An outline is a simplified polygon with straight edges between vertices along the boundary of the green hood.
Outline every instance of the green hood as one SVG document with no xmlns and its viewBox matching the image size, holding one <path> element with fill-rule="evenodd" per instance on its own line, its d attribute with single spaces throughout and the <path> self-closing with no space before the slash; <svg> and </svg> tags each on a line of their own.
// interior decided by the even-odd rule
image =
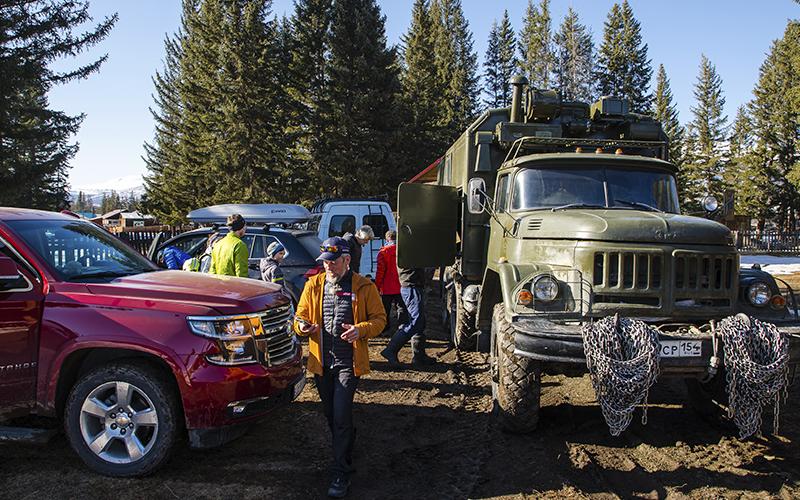
<svg viewBox="0 0 800 500">
<path fill-rule="evenodd" d="M 593 240 L 628 242 L 674 243 L 704 245 L 732 245 L 731 234 L 727 227 L 721 224 L 701 218 L 673 214 L 621 209 L 610 210 L 604 209 L 568 209 L 554 212 L 550 211 L 540 211 L 524 216 L 520 220 L 518 234 L 521 238 Z"/>
</svg>

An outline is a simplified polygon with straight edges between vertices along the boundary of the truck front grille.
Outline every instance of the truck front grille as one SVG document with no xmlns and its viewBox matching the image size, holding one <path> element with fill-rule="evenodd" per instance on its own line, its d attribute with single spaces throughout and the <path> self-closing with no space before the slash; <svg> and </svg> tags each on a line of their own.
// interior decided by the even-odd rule
<svg viewBox="0 0 800 500">
<path fill-rule="evenodd" d="M 735 255 L 710 255 L 676 251 L 674 255 L 675 260 L 674 283 L 676 291 L 730 290 L 735 284 L 734 273 L 739 271 L 735 268 Z"/>
<path fill-rule="evenodd" d="M 256 337 L 255 341 L 257 354 L 261 363 L 267 366 L 279 366 L 293 359 L 296 353 L 297 345 L 290 325 L 291 315 L 291 305 L 286 304 L 266 311 L 261 314 L 262 328 L 262 333 Z"/>
<path fill-rule="evenodd" d="M 658 290 L 662 288 L 663 262 L 661 255 L 630 252 L 597 252 L 594 258 L 593 284 L 598 287 L 607 288 L 649 291 Z"/>
</svg>

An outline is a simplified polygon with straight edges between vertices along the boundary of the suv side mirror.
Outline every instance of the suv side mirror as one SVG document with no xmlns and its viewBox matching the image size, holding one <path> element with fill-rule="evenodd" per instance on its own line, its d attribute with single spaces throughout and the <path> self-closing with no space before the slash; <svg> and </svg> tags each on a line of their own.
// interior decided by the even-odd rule
<svg viewBox="0 0 800 500">
<path fill-rule="evenodd" d="M 15 262 L 10 258 L 6 256 L 0 256 L 0 290 L 6 290 L 12 288 L 19 283 L 20 275 Z"/>
<path fill-rule="evenodd" d="M 484 179 L 480 178 L 473 178 L 469 180 L 468 187 L 468 199 L 467 205 L 469 213 L 474 214 L 480 214 L 485 210 L 486 196 L 486 188 Z"/>
</svg>

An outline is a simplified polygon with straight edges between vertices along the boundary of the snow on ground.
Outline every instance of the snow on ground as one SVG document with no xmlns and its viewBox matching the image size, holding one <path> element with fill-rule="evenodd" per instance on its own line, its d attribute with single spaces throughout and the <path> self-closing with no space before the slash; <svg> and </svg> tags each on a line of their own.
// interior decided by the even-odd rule
<svg viewBox="0 0 800 500">
<path fill-rule="evenodd" d="M 758 263 L 761 267 L 761 269 L 774 275 L 784 275 L 800 273 L 800 256 L 783 256 L 761 255 L 740 255 L 740 267 L 745 268 L 750 268 L 753 264 Z"/>
</svg>

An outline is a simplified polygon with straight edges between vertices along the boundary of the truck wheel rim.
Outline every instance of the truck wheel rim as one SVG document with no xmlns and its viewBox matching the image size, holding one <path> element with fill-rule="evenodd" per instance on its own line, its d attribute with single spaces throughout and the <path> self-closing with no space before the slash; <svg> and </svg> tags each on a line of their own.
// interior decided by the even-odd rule
<svg viewBox="0 0 800 500">
<path fill-rule="evenodd" d="M 151 451 L 157 439 L 158 431 L 158 415 L 154 404 L 144 391 L 132 384 L 120 381 L 105 382 L 93 390 L 85 399 L 81 408 L 79 420 L 81 433 L 87 447 L 98 457 L 108 462 L 118 464 L 127 464 L 139 461 Z"/>
</svg>

